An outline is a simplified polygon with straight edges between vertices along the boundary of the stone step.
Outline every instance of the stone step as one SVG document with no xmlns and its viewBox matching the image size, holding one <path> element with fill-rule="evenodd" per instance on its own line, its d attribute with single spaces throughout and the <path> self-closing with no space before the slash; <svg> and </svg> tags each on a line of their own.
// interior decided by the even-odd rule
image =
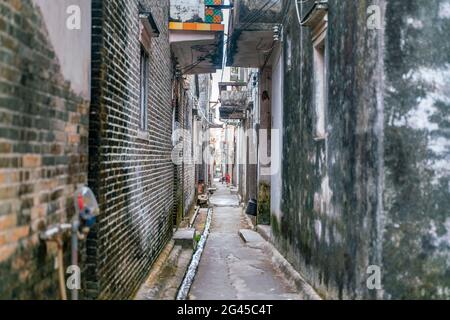
<svg viewBox="0 0 450 320">
<path fill-rule="evenodd" d="M 176 245 L 182 246 L 184 248 L 189 248 L 191 249 L 195 247 L 195 240 L 196 230 L 193 228 L 187 228 L 185 229 L 180 229 L 173 234 L 173 239 Z"/>
<path fill-rule="evenodd" d="M 243 229 L 239 230 L 239 235 L 245 243 L 258 243 L 265 242 L 265 241 L 260 234 L 254 231 L 247 229 Z"/>
</svg>

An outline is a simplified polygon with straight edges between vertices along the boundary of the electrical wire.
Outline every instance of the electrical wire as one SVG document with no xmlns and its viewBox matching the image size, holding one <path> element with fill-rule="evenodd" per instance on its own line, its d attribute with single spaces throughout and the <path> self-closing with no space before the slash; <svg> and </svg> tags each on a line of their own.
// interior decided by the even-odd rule
<svg viewBox="0 0 450 320">
<path fill-rule="evenodd" d="M 274 1 L 272 0 L 268 0 L 265 4 L 256 11 L 252 13 L 247 15 L 243 20 L 247 20 L 245 24 L 239 28 L 243 30 L 254 24 L 258 19 L 260 17 L 267 13 L 270 10 L 277 4 L 281 1 L 279 0 Z M 183 73 L 186 73 L 193 69 L 208 58 L 212 53 L 216 51 L 216 49 L 213 49 L 206 55 L 199 59 L 195 62 L 183 68 Z M 227 36 L 227 39 L 225 43 L 224 51 L 228 46 L 235 38 L 236 33 L 238 37 L 241 34 L 234 30 L 231 36 Z M 272 54 L 275 47 L 275 40 L 270 49 L 265 50 L 265 52 L 270 52 L 264 64 L 264 68 L 268 62 Z M 284 24 L 285 20 L 287 16 L 288 9 L 286 8 L 283 14 L 282 24 Z M 222 62 L 223 68 L 226 63 L 227 57 L 225 53 L 225 58 Z M 233 114 L 237 108 L 236 106 L 232 112 Z M 224 71 L 222 71 L 222 78 L 223 80 Z M 210 122 L 207 120 L 208 124 Z"/>
<path fill-rule="evenodd" d="M 265 4 L 256 11 L 249 14 L 241 20 L 248 20 L 244 25 L 239 28 L 243 29 L 247 28 L 255 23 L 259 17 L 266 13 L 281 1 L 279 0 L 268 0 Z M 213 49 L 205 55 L 200 58 L 196 61 L 182 68 L 182 73 L 186 73 L 190 71 L 211 56 L 217 49 Z M 227 47 L 235 38 L 237 31 L 234 31 L 231 36 L 227 37 L 227 41 L 224 45 Z M 267 8 L 271 3 L 273 2 L 271 6 Z M 226 62 L 226 54 L 225 56 L 225 64 Z"/>
<path fill-rule="evenodd" d="M 270 53 L 267 60 L 266 58 L 263 68 L 264 68 L 270 58 L 270 57 L 273 52 L 274 47 L 275 49 L 275 40 L 272 44 L 272 48 L 271 48 L 266 51 L 270 52 Z M 268 8 L 264 10 L 266 11 L 260 13 L 260 15 L 262 15 L 268 12 L 274 6 L 280 1 L 278 0 L 272 4 L 273 5 Z M 284 23 L 286 15 L 286 14 L 288 11 L 286 7 L 284 14 L 283 12 L 283 16 L 282 23 Z M 271 0 L 267 2 L 261 9 L 265 8 L 273 0 Z M 234 107 L 231 113 L 232 115 L 237 109 L 237 107 Z M 248 27 L 249 26 L 244 25 L 241 29 L 244 29 Z M 249 25 L 253 24 L 255 20 L 249 24 Z"/>
<path fill-rule="evenodd" d="M 262 7 L 252 14 L 249 15 L 251 16 L 248 20 L 244 25 L 239 28 L 243 30 L 254 24 L 257 20 L 260 17 L 265 14 L 277 4 L 281 1 L 279 0 L 278 0 L 272 3 L 272 4 L 268 9 L 267 6 L 274 0 L 268 0 Z M 232 35 L 229 39 L 230 40 L 226 45 L 226 46 L 230 45 L 231 41 L 235 39 L 236 38 L 233 38 L 237 32 L 238 31 L 234 31 Z M 243 20 L 247 20 L 247 17 L 243 19 Z M 227 55 L 225 61 L 226 64 L 227 57 Z M 240 34 L 236 35 L 239 36 L 239 35 Z"/>
<path fill-rule="evenodd" d="M 262 69 L 264 69 L 269 61 L 271 57 L 276 46 L 276 41 L 274 40 L 272 44 L 271 48 L 263 51 L 265 53 L 267 52 L 268 54 L 262 67 Z M 282 27 L 286 21 L 289 11 L 291 3 L 290 1 L 288 6 L 285 6 L 284 11 L 282 15 L 282 20 L 280 24 Z M 296 3 L 297 5 L 297 0 L 294 0 Z M 305 0 L 308 1 L 310 0 Z"/>
</svg>

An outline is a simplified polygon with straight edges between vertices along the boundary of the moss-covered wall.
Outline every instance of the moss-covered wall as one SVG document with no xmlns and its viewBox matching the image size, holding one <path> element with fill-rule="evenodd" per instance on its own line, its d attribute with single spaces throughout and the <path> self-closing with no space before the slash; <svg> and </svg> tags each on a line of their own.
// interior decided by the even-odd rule
<svg viewBox="0 0 450 320">
<path fill-rule="evenodd" d="M 323 295 L 330 298 L 427 298 L 448 297 L 450 208 L 449 203 L 449 83 L 449 53 L 448 46 L 449 16 L 448 1 L 345 1 L 329 0 L 327 51 L 328 79 L 328 104 L 326 110 L 328 139 L 318 141 L 313 135 L 316 116 L 313 101 L 313 51 L 310 29 L 300 27 L 292 3 L 284 30 L 284 105 L 282 215 L 280 221 L 272 216 L 276 245 Z M 372 30 L 367 27 L 369 5 L 378 5 L 382 8 L 385 30 Z M 371 265 L 381 266 L 383 290 L 368 290 L 367 285 L 367 268 Z"/>
<path fill-rule="evenodd" d="M 388 1 L 386 13 L 385 70 L 386 83 L 385 88 L 385 179 L 384 203 L 386 215 L 383 251 L 384 275 L 383 283 L 387 294 L 393 298 L 423 298 L 427 299 L 450 298 L 450 113 L 450 2 L 442 0 L 431 1 L 414 0 L 412 1 Z"/>
<path fill-rule="evenodd" d="M 259 183 L 258 198 L 258 214 L 257 218 L 258 224 L 267 225 L 271 224 L 270 223 L 271 207 L 270 200 L 271 190 L 269 184 L 264 182 Z"/>
</svg>

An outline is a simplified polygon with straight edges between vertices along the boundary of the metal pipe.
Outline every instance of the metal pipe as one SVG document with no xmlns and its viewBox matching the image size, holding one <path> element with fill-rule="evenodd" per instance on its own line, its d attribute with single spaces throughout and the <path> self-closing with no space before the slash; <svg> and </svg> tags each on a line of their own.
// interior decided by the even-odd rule
<svg viewBox="0 0 450 320">
<path fill-rule="evenodd" d="M 79 214 L 76 214 L 73 220 L 72 225 L 71 246 L 71 262 L 72 266 L 78 266 L 78 251 L 79 243 L 78 232 L 80 224 L 79 218 Z M 78 292 L 78 288 L 72 288 L 71 291 L 71 300 L 75 300 L 75 301 L 79 299 Z"/>
<path fill-rule="evenodd" d="M 301 27 L 302 25 L 301 16 L 298 4 L 298 2 L 299 1 L 295 0 L 295 5 L 298 21 L 300 25 Z M 301 1 L 301 5 L 303 5 L 303 1 Z"/>
</svg>

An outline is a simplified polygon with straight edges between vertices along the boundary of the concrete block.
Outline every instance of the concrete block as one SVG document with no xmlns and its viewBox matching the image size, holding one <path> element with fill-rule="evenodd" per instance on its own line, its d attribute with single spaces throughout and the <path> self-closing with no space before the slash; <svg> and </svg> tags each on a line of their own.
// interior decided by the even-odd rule
<svg viewBox="0 0 450 320">
<path fill-rule="evenodd" d="M 267 241 L 271 243 L 273 243 L 273 235 L 271 226 L 265 225 L 258 225 L 257 228 L 258 233 Z"/>
<path fill-rule="evenodd" d="M 189 228 L 187 229 L 179 229 L 173 236 L 173 240 L 175 241 L 175 245 L 178 245 L 183 247 L 184 248 L 193 248 L 194 246 L 195 240 L 195 236 L 196 232 L 194 228 Z"/>
<path fill-rule="evenodd" d="M 239 230 L 239 235 L 245 243 L 258 243 L 263 242 L 265 241 L 260 234 L 254 231 L 247 229 L 243 229 Z"/>
</svg>

